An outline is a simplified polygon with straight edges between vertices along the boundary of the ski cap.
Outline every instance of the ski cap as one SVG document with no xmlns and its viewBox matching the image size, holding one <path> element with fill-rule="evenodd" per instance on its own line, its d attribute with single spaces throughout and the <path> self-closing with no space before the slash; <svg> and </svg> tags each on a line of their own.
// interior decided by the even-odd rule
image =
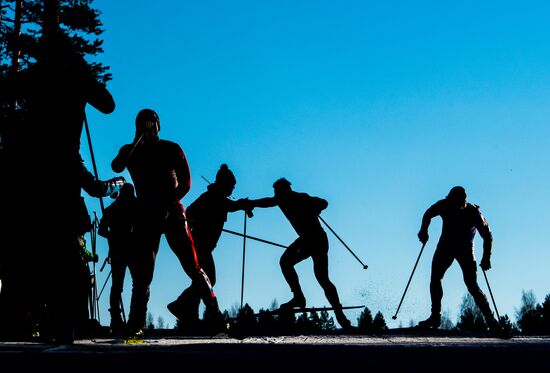
<svg viewBox="0 0 550 373">
<path fill-rule="evenodd" d="M 236 184 L 236 180 L 234 175 L 232 171 L 230 170 L 226 164 L 222 164 L 217 172 L 215 180 L 216 183 L 221 184 L 227 184 L 234 185 Z"/>
</svg>

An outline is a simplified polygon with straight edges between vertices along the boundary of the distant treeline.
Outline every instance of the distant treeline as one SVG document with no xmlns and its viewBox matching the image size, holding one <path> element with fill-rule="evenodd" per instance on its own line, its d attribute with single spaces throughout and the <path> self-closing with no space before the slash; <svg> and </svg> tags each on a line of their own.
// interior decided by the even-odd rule
<svg viewBox="0 0 550 373">
<path fill-rule="evenodd" d="M 260 309 L 258 314 L 247 304 L 241 309 L 234 305 L 231 310 L 225 310 L 223 314 L 227 322 L 231 322 L 233 327 L 249 334 L 267 335 L 284 334 L 302 334 L 329 333 L 338 329 L 329 311 L 290 314 L 281 316 L 270 314 L 267 309 Z M 546 295 L 542 304 L 538 304 L 532 291 L 522 291 L 520 308 L 516 312 L 516 322 L 513 322 L 507 314 L 500 315 L 500 323 L 508 331 L 514 334 L 550 334 L 550 294 Z M 471 332 L 485 332 L 487 328 L 483 316 L 469 293 L 463 297 L 457 322 L 453 323 L 446 311 L 442 315 L 441 329 Z M 366 334 L 380 332 L 388 329 L 383 315 L 379 310 L 374 316 L 369 308 L 365 307 L 357 319 L 356 325 L 359 332 Z M 156 328 L 161 329 L 168 328 L 161 316 L 155 326 L 153 316 L 148 314 L 148 328 Z M 269 309 L 273 310 L 279 306 L 275 300 Z M 415 326 L 415 322 L 411 320 L 407 326 Z M 176 321 L 175 330 L 180 327 Z"/>
</svg>

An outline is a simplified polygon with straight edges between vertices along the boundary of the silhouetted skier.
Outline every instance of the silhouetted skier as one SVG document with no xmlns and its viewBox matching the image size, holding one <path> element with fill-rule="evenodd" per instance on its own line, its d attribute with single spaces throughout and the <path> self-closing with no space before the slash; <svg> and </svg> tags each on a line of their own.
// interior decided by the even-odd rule
<svg viewBox="0 0 550 373">
<path fill-rule="evenodd" d="M 131 274 L 133 269 L 133 259 L 135 248 L 135 217 L 137 213 L 137 200 L 135 196 L 134 188 L 131 183 L 126 183 L 121 189 L 114 202 L 105 209 L 99 224 L 98 234 L 108 239 L 109 249 L 109 259 L 111 267 L 111 285 L 109 301 L 110 308 L 109 309 L 111 320 L 110 325 L 111 333 L 115 335 L 121 335 L 126 333 L 126 325 L 122 319 L 121 310 L 122 295 L 126 270 L 128 267 Z"/>
<path fill-rule="evenodd" d="M 97 254 L 92 253 L 87 249 L 85 235 L 90 233 L 92 229 L 92 222 L 83 197 L 80 198 L 80 210 L 77 221 L 78 227 L 74 243 L 76 251 L 80 254 L 81 264 L 78 277 L 83 281 L 79 285 L 80 291 L 74 293 L 69 296 L 66 294 L 62 295 L 68 299 L 78 299 L 80 307 L 79 318 L 76 324 L 76 334 L 88 335 L 94 331 L 90 329 L 99 325 L 93 325 L 87 322 L 92 321 L 97 322 L 97 320 L 92 320 L 94 316 L 88 307 L 89 301 L 94 302 L 92 298 L 92 284 L 91 274 L 88 265 L 89 262 L 98 262 Z M 83 162 L 81 162 L 81 172 L 80 177 L 82 189 L 90 196 L 96 198 L 109 196 L 118 193 L 125 183 L 125 179 L 121 176 L 115 177 L 105 181 L 97 180 L 93 174 L 88 171 Z"/>
<path fill-rule="evenodd" d="M 216 175 L 215 182 L 207 186 L 207 190 L 188 206 L 186 213 L 190 226 L 199 262 L 201 266 L 209 278 L 213 287 L 216 281 L 215 265 L 212 253 L 216 246 L 221 235 L 228 213 L 248 209 L 248 204 L 246 198 L 235 201 L 228 198 L 232 193 L 236 184 L 235 176 L 226 164 L 222 164 Z M 192 331 L 199 321 L 198 312 L 201 298 L 204 298 L 204 281 L 197 277 L 188 288 L 173 302 L 168 305 L 168 309 L 179 319 L 183 328 Z"/>
<path fill-rule="evenodd" d="M 57 341 L 71 341 L 75 325 L 69 325 L 75 317 L 71 299 L 67 295 L 79 291 L 74 287 L 78 282 L 74 268 L 81 268 L 81 258 L 72 254 L 81 204 L 81 174 L 80 141 L 86 105 L 90 104 L 104 114 L 114 111 L 115 104 L 105 85 L 99 82 L 82 56 L 76 52 L 67 36 L 61 30 L 43 37 L 36 63 L 16 78 L 8 87 L 23 108 L 22 113 L 23 118 L 10 138 L 9 160 L 6 169 L 6 180 L 18 180 L 16 188 L 10 188 L 9 193 L 2 193 L 3 199 L 0 251 L 4 279 L 3 299 L 0 305 L 0 312 L 10 314 L 23 304 L 8 298 L 16 294 L 24 294 L 33 299 L 46 295 L 49 299 L 49 313 L 59 320 L 59 325 L 54 327 Z M 34 237 L 41 237 L 39 246 L 34 240 L 21 239 L 32 231 Z M 46 215 L 36 216 L 36 197 L 41 198 L 40 210 Z M 13 320 L 18 318 L 14 315 L 7 318 Z"/>
<path fill-rule="evenodd" d="M 442 282 L 445 272 L 456 259 L 462 270 L 465 283 L 476 304 L 481 311 L 490 330 L 494 332 L 501 332 L 501 327 L 493 315 L 486 297 L 478 285 L 476 278 L 477 274 L 476 261 L 474 254 L 474 237 L 477 230 L 483 239 L 483 255 L 480 265 L 483 271 L 491 268 L 490 261 L 493 237 L 489 226 L 485 218 L 480 211 L 478 206 L 467 202 L 466 190 L 460 186 L 456 186 L 451 189 L 446 198 L 437 202 L 428 209 L 423 216 L 422 223 L 418 236 L 420 241 L 424 244 L 429 240 L 428 230 L 432 217 L 441 216 L 442 220 L 442 233 L 433 257 L 431 274 L 430 289 L 432 307 L 430 317 L 417 325 L 421 328 L 438 328 L 440 324 L 441 301 L 443 295 Z"/>
<path fill-rule="evenodd" d="M 274 197 L 248 201 L 251 207 L 279 207 L 299 236 L 286 250 L 279 261 L 285 279 L 289 285 L 294 297 L 288 302 L 281 305 L 280 309 L 291 308 L 303 308 L 306 304 L 306 300 L 302 291 L 297 273 L 294 268 L 296 264 L 310 257 L 312 258 L 314 266 L 314 273 L 317 280 L 323 289 L 326 297 L 333 308 L 338 322 L 344 329 L 352 329 L 350 322 L 343 313 L 336 287 L 329 279 L 328 270 L 328 239 L 326 233 L 321 226 L 318 216 L 329 204 L 326 200 L 303 193 L 294 192 L 291 188 L 291 183 L 282 177 L 273 184 L 274 192 Z"/>
<path fill-rule="evenodd" d="M 168 244 L 179 260 L 184 270 L 191 279 L 200 281 L 201 271 L 186 222 L 184 208 L 180 201 L 188 192 L 191 186 L 191 175 L 186 157 L 180 146 L 173 142 L 159 138 L 160 123 L 158 115 L 152 109 L 143 109 L 136 116 L 136 131 L 133 143 L 122 146 L 112 163 L 113 172 L 121 172 L 127 167 L 133 181 L 137 195 L 138 209 L 135 228 L 136 238 L 136 263 L 132 274 L 133 280 L 132 297 L 128 325 L 133 335 L 141 337 L 145 325 L 147 309 L 156 256 L 162 234 L 166 236 Z M 203 299 L 208 299 L 206 307 L 209 312 L 219 313 L 217 302 L 208 283 L 203 280 Z"/>
</svg>

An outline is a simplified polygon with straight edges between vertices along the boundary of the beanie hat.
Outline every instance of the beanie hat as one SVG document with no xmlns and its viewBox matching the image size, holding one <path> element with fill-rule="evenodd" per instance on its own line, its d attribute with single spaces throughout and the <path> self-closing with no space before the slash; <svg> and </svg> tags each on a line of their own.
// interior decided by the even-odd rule
<svg viewBox="0 0 550 373">
<path fill-rule="evenodd" d="M 215 181 L 216 183 L 227 184 L 236 184 L 236 180 L 234 175 L 231 170 L 230 171 L 228 167 L 226 164 L 222 164 L 216 175 Z"/>
</svg>

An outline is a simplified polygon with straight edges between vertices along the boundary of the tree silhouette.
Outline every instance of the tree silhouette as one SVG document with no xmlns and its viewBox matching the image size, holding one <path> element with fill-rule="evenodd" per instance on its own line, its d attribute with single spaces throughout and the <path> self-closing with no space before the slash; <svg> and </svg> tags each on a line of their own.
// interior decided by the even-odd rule
<svg viewBox="0 0 550 373">
<path fill-rule="evenodd" d="M 146 328 L 151 330 L 154 329 L 155 329 L 154 320 L 154 319 L 153 315 L 149 312 L 147 312 L 146 323 Z"/>
<path fill-rule="evenodd" d="M 258 326 L 258 321 L 254 315 L 254 311 L 247 302 L 239 311 L 236 318 L 234 327 L 240 331 L 247 334 L 253 334 L 257 332 Z"/>
<path fill-rule="evenodd" d="M 449 311 L 447 310 L 443 312 L 442 311 L 441 318 L 440 329 L 446 330 L 450 330 L 454 328 L 455 327 L 449 316 Z"/>
<path fill-rule="evenodd" d="M 328 311 L 324 310 L 322 312 L 321 310 L 320 318 L 321 330 L 326 331 L 332 331 L 336 329 L 335 322 L 334 324 L 334 319 L 330 316 Z"/>
<path fill-rule="evenodd" d="M 378 311 L 374 318 L 372 323 L 372 327 L 373 331 L 377 332 L 382 331 L 388 329 L 384 318 L 382 312 Z"/>
<path fill-rule="evenodd" d="M 41 37 L 47 25 L 44 8 L 44 4 L 52 4 L 52 2 L 37 0 L 2 0 L 0 4 L 0 87 L 6 81 L 17 81 L 19 75 L 29 69 L 36 61 L 39 49 Z M 59 0 L 58 13 L 59 28 L 67 34 L 74 49 L 79 55 L 95 58 L 103 51 L 102 47 L 103 41 L 100 37 L 104 31 L 100 18 L 100 12 L 92 7 L 93 0 Z M 0 154 L 9 150 L 14 142 L 17 131 L 23 121 L 28 110 L 24 97 L 17 102 L 14 92 L 3 92 L 0 101 Z M 96 61 L 87 61 L 89 69 L 99 82 L 105 83 L 112 78 L 108 67 Z"/>
<path fill-rule="evenodd" d="M 535 334 L 543 332 L 543 307 L 537 303 L 534 293 L 531 291 L 522 291 L 521 303 L 520 308 L 517 312 L 517 323 L 523 334 L 524 333 L 530 333 Z"/>
<path fill-rule="evenodd" d="M 543 317 L 542 324 L 542 332 L 546 333 L 546 334 L 550 333 L 550 294 L 546 295 L 545 299 L 542 305 L 542 319 Z"/>
<path fill-rule="evenodd" d="M 8 74 L 28 68 L 34 63 L 34 56 L 38 48 L 39 40 L 43 32 L 44 6 L 44 0 L 5 0 L 1 2 L 0 17 L 0 74 L 3 78 Z M 102 46 L 103 40 L 99 38 L 104 31 L 100 18 L 101 12 L 92 6 L 93 0 L 59 0 L 59 27 L 68 34 L 76 50 L 83 55 L 93 57 L 103 52 Z M 112 77 L 108 72 L 109 68 L 98 62 L 90 62 L 90 67 L 100 81 L 105 82 L 109 81 Z M 18 56 L 18 60 L 13 58 L 14 54 Z"/>
<path fill-rule="evenodd" d="M 361 313 L 358 319 L 358 328 L 360 332 L 371 332 L 373 329 L 373 319 L 372 314 L 369 308 L 365 307 L 363 311 Z"/>
<path fill-rule="evenodd" d="M 505 333 L 510 334 L 508 335 L 517 334 L 519 331 L 515 324 L 511 321 L 507 314 L 501 316 L 499 322 L 503 329 Z"/>
<path fill-rule="evenodd" d="M 459 320 L 457 323 L 456 328 L 462 331 L 477 332 L 483 332 L 487 331 L 487 326 L 484 320 L 482 313 L 477 306 L 471 294 L 467 293 L 463 298 L 460 308 L 460 313 Z"/>
</svg>

